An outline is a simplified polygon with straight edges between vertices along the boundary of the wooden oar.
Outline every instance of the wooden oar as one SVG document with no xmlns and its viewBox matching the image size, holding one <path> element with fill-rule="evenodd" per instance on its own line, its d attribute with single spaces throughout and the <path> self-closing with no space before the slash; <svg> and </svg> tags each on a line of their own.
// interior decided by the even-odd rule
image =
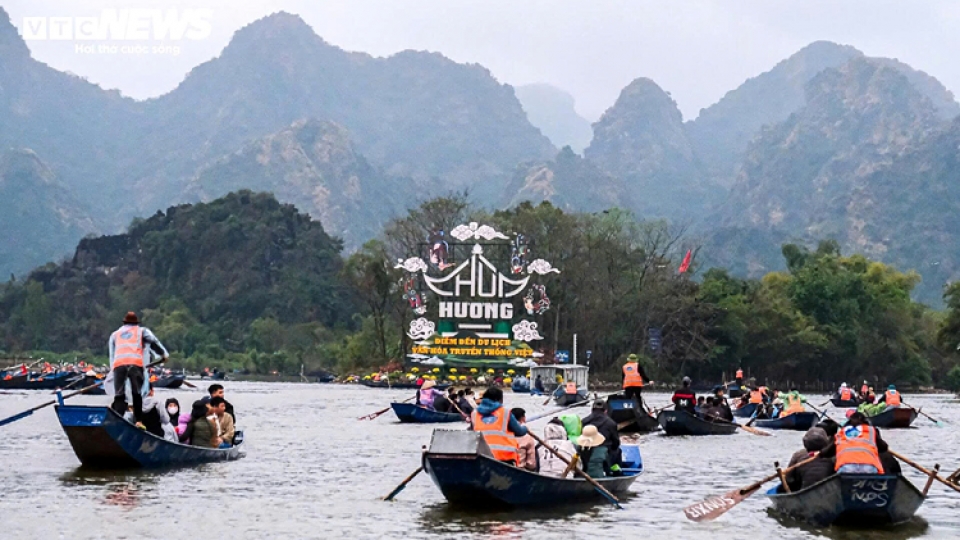
<svg viewBox="0 0 960 540">
<path fill-rule="evenodd" d="M 358 418 L 358 420 L 371 420 L 376 418 L 390 410 L 393 407 L 388 407 L 378 411 Z M 410 401 L 416 397 L 412 397 L 407 399 L 400 402 L 401 403 L 406 403 Z"/>
<path fill-rule="evenodd" d="M 192 389 L 196 389 L 199 388 L 195 385 L 189 382 L 185 379 L 184 378 L 183 383 L 184 385 Z"/>
<path fill-rule="evenodd" d="M 617 508 L 622 509 L 618 499 L 611 493 L 602 486 L 594 479 L 578 468 L 574 467 L 574 472 L 579 475 L 592 485 L 595 489 Z M 528 434 L 539 444 L 553 454 L 568 466 L 571 466 L 571 461 L 555 450 L 532 431 L 528 429 Z"/>
<path fill-rule="evenodd" d="M 85 375 L 81 374 L 80 378 L 79 378 L 75 380 L 71 383 L 64 387 L 58 390 L 54 390 L 51 394 L 55 394 L 59 391 L 60 392 L 67 390 L 71 388 L 82 381 L 85 377 Z"/>
<path fill-rule="evenodd" d="M 412 481 L 418 474 L 424 470 L 422 465 L 420 466 L 410 475 L 403 481 L 392 491 L 386 496 L 384 498 L 385 501 L 392 501 L 394 497 L 402 491 L 410 481 Z"/>
<path fill-rule="evenodd" d="M 780 477 L 780 474 L 786 474 L 793 470 L 814 460 L 818 456 L 814 456 L 773 474 L 745 487 L 733 490 L 720 496 L 712 497 L 687 507 L 683 511 L 687 518 L 695 522 L 710 521 L 715 519 L 728 511 L 753 494 L 764 484 Z"/>
<path fill-rule="evenodd" d="M 722 419 L 716 418 L 706 420 L 712 422 L 734 425 L 750 433 L 761 436 L 771 436 L 771 434 L 761 430 L 745 425 L 740 424 L 736 422 L 732 422 Z"/>
<path fill-rule="evenodd" d="M 809 403 L 807 403 L 808 406 L 821 415 L 821 419 L 826 418 L 834 421 L 835 422 L 826 412 L 821 410 L 815 406 Z"/>
<path fill-rule="evenodd" d="M 833 403 L 831 402 L 833 401 L 829 400 L 824 403 L 819 405 L 819 407 L 824 407 L 827 405 Z M 808 405 L 810 405 L 809 403 Z M 812 408 L 812 405 L 811 406 Z"/>
<path fill-rule="evenodd" d="M 6 425 L 31 415 L 36 411 L 58 403 L 58 400 L 52 400 L 7 418 L 0 420 L 0 426 Z M 104 384 L 105 380 L 70 393 L 63 396 L 63 400 L 82 394 Z M 162 358 L 149 364 L 144 370 L 162 364 L 165 360 Z"/>
<path fill-rule="evenodd" d="M 919 465 L 907 458 L 889 449 L 890 454 L 901 461 L 908 464 L 929 477 L 934 478 L 955 491 L 960 492 L 960 486 L 956 485 L 944 479 L 933 471 L 931 471 Z"/>
<path fill-rule="evenodd" d="M 939 427 L 943 427 L 943 423 L 940 421 L 923 412 L 922 411 L 922 407 L 921 409 L 917 409 L 915 408 L 919 414 L 924 416 L 933 422 Z M 905 402 L 904 401 L 903 404 L 908 406 L 909 407 L 913 407 Z"/>
</svg>

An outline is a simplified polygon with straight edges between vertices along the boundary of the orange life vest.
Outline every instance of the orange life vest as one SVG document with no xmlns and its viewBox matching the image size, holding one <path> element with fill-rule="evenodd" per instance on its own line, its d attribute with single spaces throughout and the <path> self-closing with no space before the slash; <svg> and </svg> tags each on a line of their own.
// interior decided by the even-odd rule
<svg viewBox="0 0 960 540">
<path fill-rule="evenodd" d="M 840 392 L 840 399 L 844 401 L 848 401 L 852 399 L 852 393 L 850 389 L 848 388 L 843 388 Z"/>
<path fill-rule="evenodd" d="M 10 375 L 8 374 L 4 376 L 4 380 L 11 380 L 13 377 Z"/>
<path fill-rule="evenodd" d="M 749 403 L 754 404 L 759 404 L 763 402 L 763 396 L 761 390 L 752 390 L 750 393 Z"/>
<path fill-rule="evenodd" d="M 577 387 L 576 383 L 572 382 L 569 382 L 565 384 L 565 394 L 577 394 Z"/>
<path fill-rule="evenodd" d="M 876 430 L 871 426 L 865 424 L 858 426 L 849 426 L 841 428 L 835 436 L 836 454 L 835 470 L 839 470 L 843 465 L 852 464 L 873 465 L 880 474 L 884 474 L 876 442 Z"/>
<path fill-rule="evenodd" d="M 865 384 L 861 386 L 860 392 L 861 396 L 866 396 L 869 392 L 869 386 Z"/>
<path fill-rule="evenodd" d="M 802 401 L 799 397 L 791 393 L 786 395 L 786 407 L 784 411 L 784 415 L 792 415 L 790 414 L 800 413 L 805 411 Z"/>
<path fill-rule="evenodd" d="M 892 406 L 896 407 L 901 405 L 901 401 L 900 394 L 896 391 L 892 391 L 888 390 L 885 394 L 885 401 L 888 406 Z"/>
<path fill-rule="evenodd" d="M 115 343 L 114 354 L 114 368 L 122 366 L 136 366 L 143 367 L 143 348 L 142 337 L 143 335 L 141 327 L 129 325 L 120 328 L 114 334 Z"/>
<path fill-rule="evenodd" d="M 738 379 L 742 379 L 743 377 L 743 373 L 742 369 L 738 369 L 736 372 L 735 378 Z"/>
<path fill-rule="evenodd" d="M 149 380 L 151 383 L 155 383 L 158 379 L 159 378 L 155 375 L 151 375 Z"/>
<path fill-rule="evenodd" d="M 482 434 L 485 441 L 492 451 L 494 458 L 500 461 L 509 461 L 517 464 L 519 459 L 518 444 L 515 435 L 508 430 L 510 415 L 502 405 L 490 415 L 485 417 L 475 410 L 471 414 L 472 418 L 473 430 Z"/>
<path fill-rule="evenodd" d="M 622 387 L 625 389 L 631 387 L 643 387 L 643 381 L 638 369 L 638 362 L 628 362 L 623 367 L 623 372 L 624 378 Z"/>
</svg>

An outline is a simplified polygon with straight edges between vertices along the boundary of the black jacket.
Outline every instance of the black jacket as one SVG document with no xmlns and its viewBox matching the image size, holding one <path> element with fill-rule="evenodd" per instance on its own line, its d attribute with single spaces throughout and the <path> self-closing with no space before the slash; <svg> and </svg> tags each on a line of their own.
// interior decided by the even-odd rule
<svg viewBox="0 0 960 540">
<path fill-rule="evenodd" d="M 594 411 L 582 420 L 582 426 L 592 425 L 596 427 L 599 433 L 604 436 L 605 440 L 603 446 L 609 447 L 609 452 L 613 453 L 620 448 L 620 440 L 616 422 L 611 419 L 603 412 Z"/>
</svg>

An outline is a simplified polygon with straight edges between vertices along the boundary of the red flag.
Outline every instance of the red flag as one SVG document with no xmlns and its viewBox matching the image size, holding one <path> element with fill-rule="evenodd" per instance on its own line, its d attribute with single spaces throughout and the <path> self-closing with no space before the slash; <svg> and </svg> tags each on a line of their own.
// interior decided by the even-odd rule
<svg viewBox="0 0 960 540">
<path fill-rule="evenodd" d="M 679 274 L 685 273 L 689 268 L 691 262 L 692 252 L 691 250 L 688 250 L 678 270 Z"/>
</svg>

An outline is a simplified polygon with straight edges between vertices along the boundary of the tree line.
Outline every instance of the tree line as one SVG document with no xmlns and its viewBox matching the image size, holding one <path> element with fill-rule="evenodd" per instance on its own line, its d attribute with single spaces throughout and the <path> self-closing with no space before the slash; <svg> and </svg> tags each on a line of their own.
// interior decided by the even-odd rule
<svg viewBox="0 0 960 540">
<path fill-rule="evenodd" d="M 108 336 L 128 309 L 141 312 L 143 319 L 174 352 L 172 364 L 190 369 L 207 367 L 261 373 L 337 372 L 362 374 L 403 358 L 411 343 L 405 331 L 413 314 L 403 294 L 403 271 L 395 268 L 397 261 L 418 252 L 432 231 L 473 221 L 489 224 L 502 231 L 525 234 L 533 257 L 548 260 L 562 272 L 550 278 L 551 309 L 536 317 L 547 338 L 539 345 L 548 357 L 558 349 L 569 349 L 577 333 L 580 358 L 590 349 L 591 373 L 615 379 L 625 355 L 638 352 L 653 379 L 670 382 L 686 375 L 708 385 L 741 368 L 761 381 L 869 380 L 872 384 L 929 385 L 960 389 L 960 283 L 945 289 L 946 310 L 937 311 L 910 299 L 920 276 L 858 255 L 842 255 L 836 242 L 827 240 L 812 248 L 788 243 L 782 247 L 786 270 L 754 279 L 735 277 L 722 268 L 700 268 L 697 257 L 707 247 L 682 227 L 660 220 L 640 220 L 619 208 L 595 213 L 569 212 L 545 202 L 491 212 L 471 206 L 463 193 L 428 200 L 387 224 L 381 235 L 355 252 L 343 255 L 340 241 L 327 235 L 319 223 L 266 195 L 242 191 L 206 204 L 182 205 L 133 224 L 125 235 L 82 240 L 74 259 L 40 267 L 23 280 L 11 279 L 0 291 L 0 338 L 6 354 L 41 351 L 102 361 Z M 693 255 L 689 271 L 680 274 L 677 268 L 686 253 Z"/>
</svg>

